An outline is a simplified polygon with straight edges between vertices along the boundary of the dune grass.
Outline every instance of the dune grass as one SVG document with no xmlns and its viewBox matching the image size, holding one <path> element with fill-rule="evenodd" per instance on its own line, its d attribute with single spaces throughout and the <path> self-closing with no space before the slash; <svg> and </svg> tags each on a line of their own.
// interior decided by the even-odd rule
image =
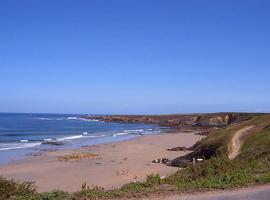
<svg viewBox="0 0 270 200">
<path fill-rule="evenodd" d="M 77 154 L 72 154 L 60 156 L 58 158 L 59 161 L 64 161 L 77 160 L 77 161 L 82 159 L 89 158 L 98 158 L 99 156 L 99 155 L 91 153 L 75 153 Z"/>
</svg>

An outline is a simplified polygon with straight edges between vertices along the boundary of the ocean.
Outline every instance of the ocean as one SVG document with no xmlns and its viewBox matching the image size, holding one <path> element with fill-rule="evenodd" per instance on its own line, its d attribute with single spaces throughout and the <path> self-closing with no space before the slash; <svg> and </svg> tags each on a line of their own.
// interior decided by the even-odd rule
<svg viewBox="0 0 270 200">
<path fill-rule="evenodd" d="M 79 117 L 83 115 L 55 114 L 30 114 L 0 113 L 0 164 L 5 164 L 11 162 L 17 161 L 28 155 L 32 155 L 40 153 L 47 150 L 60 149 L 65 149 L 78 148 L 83 146 L 106 143 L 131 139 L 143 135 L 160 133 L 162 128 L 157 125 L 145 124 L 110 123 L 91 120 L 86 120 Z M 61 145 L 51 145 L 52 141 Z"/>
</svg>

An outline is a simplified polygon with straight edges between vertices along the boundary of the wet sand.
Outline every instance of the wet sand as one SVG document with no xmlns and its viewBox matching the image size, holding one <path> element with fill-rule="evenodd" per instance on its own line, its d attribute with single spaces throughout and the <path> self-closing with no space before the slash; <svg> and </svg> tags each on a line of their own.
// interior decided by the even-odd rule
<svg viewBox="0 0 270 200">
<path fill-rule="evenodd" d="M 31 181 L 35 182 L 40 192 L 46 191 L 50 191 L 54 189 L 59 189 L 70 192 L 79 190 L 82 184 L 86 182 L 88 186 L 95 185 L 110 189 L 119 187 L 131 181 L 143 181 L 148 174 L 158 174 L 161 176 L 166 176 L 178 170 L 178 168 L 171 167 L 160 164 L 152 163 L 152 159 L 165 157 L 170 159 L 187 154 L 190 151 L 180 151 L 176 152 L 166 151 L 166 149 L 181 146 L 189 147 L 204 137 L 190 133 L 175 133 L 173 134 L 165 134 L 142 136 L 128 141 L 97 145 L 71 150 L 62 150 L 49 152 L 45 152 L 41 155 L 37 156 L 30 156 L 23 160 L 18 162 L 5 165 L 0 165 L 0 174 L 8 178 L 12 178 L 16 180 Z M 84 158 L 80 160 L 59 161 L 57 156 L 83 152 L 97 154 L 99 157 L 91 158 Z"/>
</svg>

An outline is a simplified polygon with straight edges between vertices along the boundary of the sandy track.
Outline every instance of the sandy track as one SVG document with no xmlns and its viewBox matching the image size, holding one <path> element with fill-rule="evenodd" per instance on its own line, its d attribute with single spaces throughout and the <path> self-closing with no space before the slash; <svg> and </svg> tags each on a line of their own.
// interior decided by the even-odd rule
<svg viewBox="0 0 270 200">
<path fill-rule="evenodd" d="M 248 126 L 246 127 L 245 127 L 237 131 L 232 138 L 232 139 L 229 145 L 229 156 L 228 154 L 229 159 L 234 159 L 240 152 L 241 147 L 242 145 L 240 139 L 243 135 L 245 135 L 248 131 L 254 127 L 255 126 Z"/>
</svg>

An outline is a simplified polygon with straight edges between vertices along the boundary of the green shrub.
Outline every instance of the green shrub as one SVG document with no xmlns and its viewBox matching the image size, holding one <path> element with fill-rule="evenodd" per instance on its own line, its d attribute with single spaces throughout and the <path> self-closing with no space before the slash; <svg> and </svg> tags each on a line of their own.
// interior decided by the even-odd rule
<svg viewBox="0 0 270 200">
<path fill-rule="evenodd" d="M 133 182 L 126 184 L 122 186 L 120 190 L 124 193 L 134 193 L 142 191 L 144 187 L 144 184 L 140 182 Z"/>
<path fill-rule="evenodd" d="M 113 194 L 109 193 L 111 192 L 105 190 L 104 188 L 96 186 L 92 186 L 92 187 L 86 185 L 88 184 L 84 183 L 81 188 L 81 190 L 75 193 L 74 192 L 74 196 L 79 197 L 85 197 L 91 199 L 99 198 L 104 197 L 108 197 Z"/>
<path fill-rule="evenodd" d="M 260 176 L 256 179 L 257 183 L 264 184 L 270 183 L 270 172 L 267 173 Z"/>
<path fill-rule="evenodd" d="M 145 182 L 133 182 L 123 185 L 120 189 L 110 190 L 106 190 L 103 188 L 95 186 L 94 187 L 90 187 L 85 184 L 83 184 L 81 189 L 80 191 L 75 193 L 75 197 L 92 199 L 99 198 L 114 198 L 126 196 L 127 197 L 131 197 L 143 194 L 147 194 L 149 192 L 156 190 L 155 186 L 157 186 L 161 184 L 161 179 L 159 175 L 148 175 Z"/>
<path fill-rule="evenodd" d="M 182 190 L 203 189 L 211 189 L 209 188 L 218 189 L 222 189 L 247 185 L 255 182 L 255 178 L 257 173 L 261 168 L 260 164 L 253 160 L 243 161 L 233 160 L 229 160 L 224 157 L 215 157 L 203 163 L 194 166 L 190 166 L 185 169 L 179 171 L 165 179 L 164 182 Z"/>
<path fill-rule="evenodd" d="M 32 182 L 17 182 L 13 180 L 9 180 L 2 177 L 0 177 L 0 200 L 19 199 L 26 199 L 28 200 L 36 198 L 37 193 L 36 188 L 33 184 Z"/>
<path fill-rule="evenodd" d="M 152 175 L 148 175 L 145 182 L 144 181 L 144 186 L 147 187 L 152 187 L 158 185 L 162 184 L 161 183 L 161 179 L 159 175 L 157 173 L 156 175 L 150 174 Z"/>
<path fill-rule="evenodd" d="M 41 193 L 38 198 L 40 200 L 72 200 L 72 196 L 67 192 L 56 190 L 55 191 L 49 192 Z"/>
</svg>

